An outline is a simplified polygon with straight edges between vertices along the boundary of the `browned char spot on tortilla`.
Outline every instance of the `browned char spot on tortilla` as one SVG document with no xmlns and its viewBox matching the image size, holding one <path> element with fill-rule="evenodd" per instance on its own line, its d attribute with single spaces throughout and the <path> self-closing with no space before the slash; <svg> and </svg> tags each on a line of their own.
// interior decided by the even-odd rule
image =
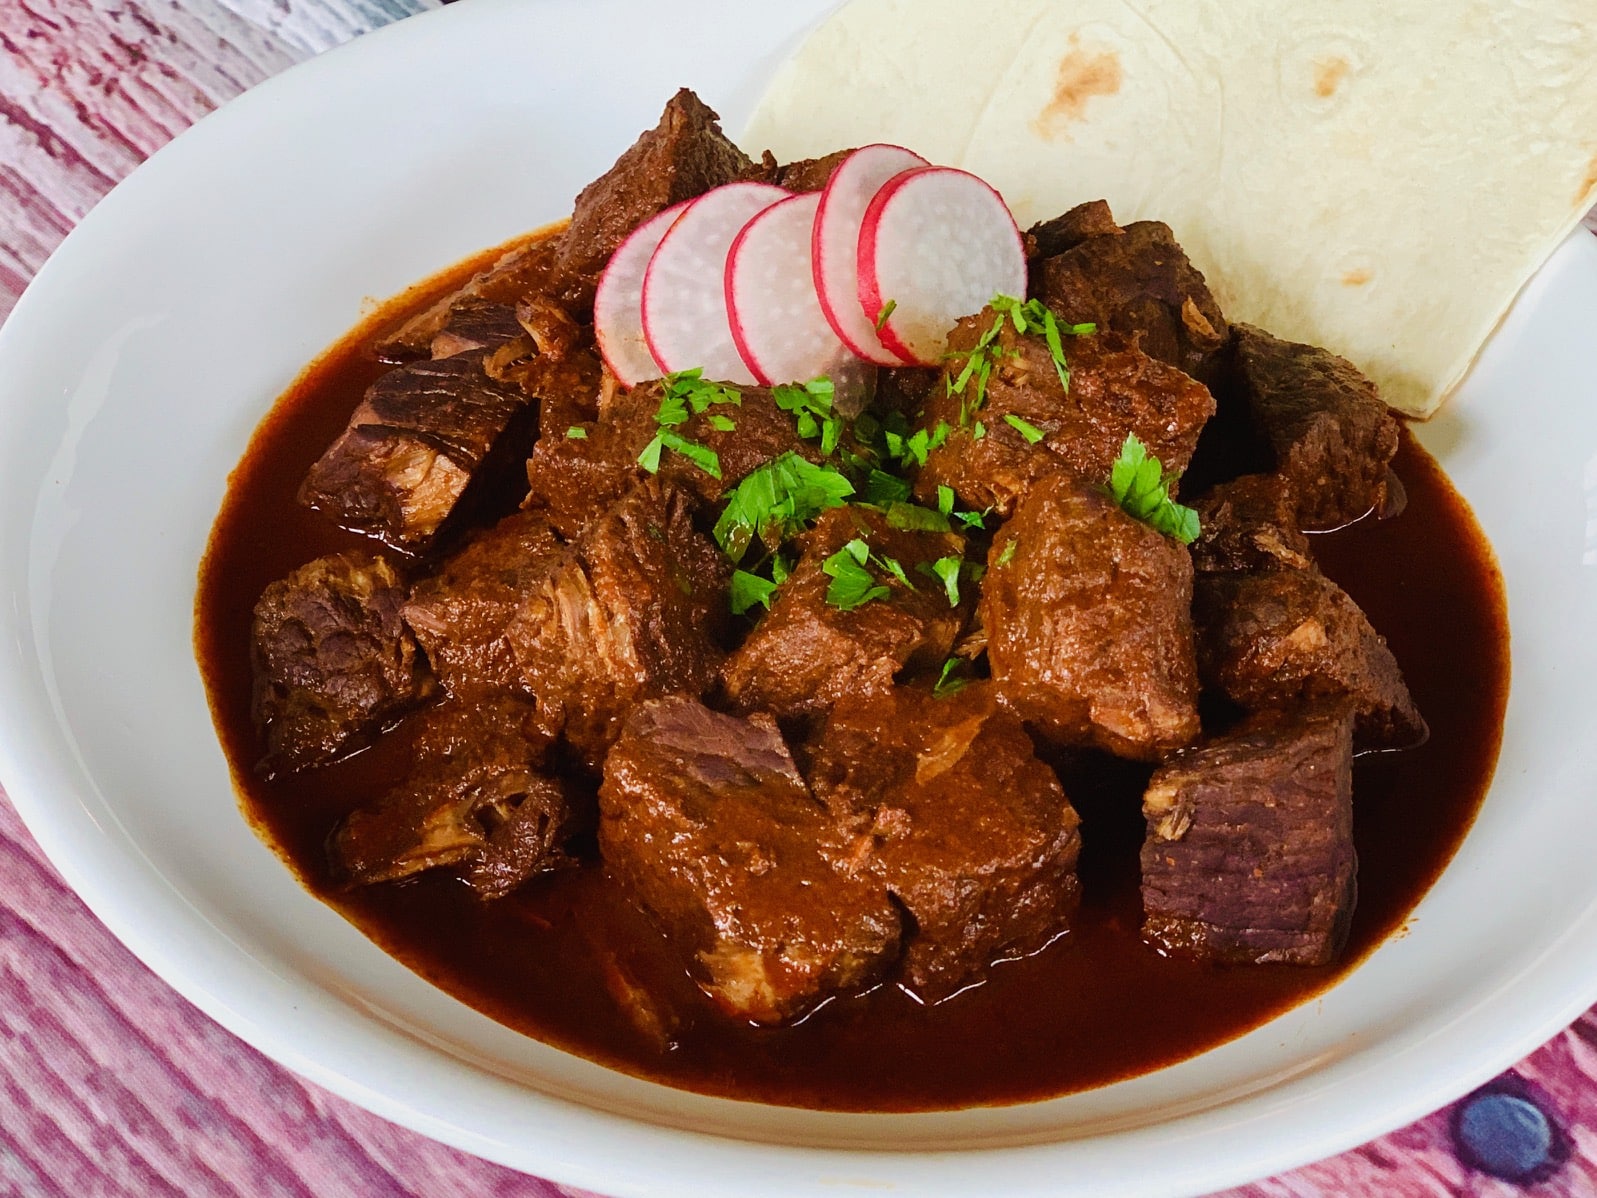
<svg viewBox="0 0 1597 1198">
<path fill-rule="evenodd" d="M 1341 282 L 1348 286 L 1360 286 L 1369 282 L 1373 276 L 1371 271 L 1362 267 L 1349 270 L 1342 275 Z"/>
<path fill-rule="evenodd" d="M 1586 170 L 1576 194 L 1575 198 L 1576 204 L 1585 204 L 1597 186 L 1597 151 L 1594 151 L 1588 162 Z"/>
<path fill-rule="evenodd" d="M 1350 64 L 1345 58 L 1333 55 L 1317 60 L 1314 65 L 1314 92 L 1322 98 L 1333 95 L 1350 70 Z"/>
<path fill-rule="evenodd" d="M 1092 97 L 1113 95 L 1120 90 L 1124 75 L 1119 55 L 1112 49 L 1095 50 L 1081 45 L 1079 34 L 1071 33 L 1069 48 L 1059 62 L 1053 92 L 1049 102 L 1033 121 L 1033 128 L 1040 136 L 1051 140 L 1065 134 L 1067 126 L 1082 120 L 1087 104 Z"/>
</svg>

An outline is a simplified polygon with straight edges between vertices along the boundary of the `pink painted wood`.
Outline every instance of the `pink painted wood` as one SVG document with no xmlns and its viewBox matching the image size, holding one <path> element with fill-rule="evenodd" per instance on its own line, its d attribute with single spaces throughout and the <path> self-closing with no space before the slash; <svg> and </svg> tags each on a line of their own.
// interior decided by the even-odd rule
<svg viewBox="0 0 1597 1198">
<path fill-rule="evenodd" d="M 0 791 L 0 1196 L 132 1196 L 269 1195 L 291 1198 L 468 1195 L 538 1198 L 577 1193 L 454 1151 L 379 1119 L 276 1066 L 204 1017 L 144 968 L 89 914 L 40 853 Z M 388 20 L 438 5 L 430 0 L 0 0 L 0 319 L 60 239 L 105 191 L 149 154 L 212 108 L 275 71 Z M 1228 1198 L 1329 1198 L 1334 1195 L 1597 1195 L 1597 1011 L 1473 1097 L 1351 1153 L 1228 1193 Z"/>
</svg>

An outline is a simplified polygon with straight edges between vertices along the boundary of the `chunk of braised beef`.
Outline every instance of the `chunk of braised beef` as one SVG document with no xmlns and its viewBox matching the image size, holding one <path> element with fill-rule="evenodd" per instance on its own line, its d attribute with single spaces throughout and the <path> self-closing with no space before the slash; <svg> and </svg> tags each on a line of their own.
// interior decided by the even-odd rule
<svg viewBox="0 0 1597 1198">
<path fill-rule="evenodd" d="M 1192 265 L 1165 223 L 1140 220 L 1114 232 L 1083 236 L 1075 245 L 1043 261 L 1035 272 L 1034 290 L 1058 317 L 1071 323 L 1090 322 L 1133 338 L 1145 353 L 1204 382 L 1213 383 L 1229 338 L 1229 327 L 1201 273 Z"/>
<path fill-rule="evenodd" d="M 696 197 L 720 185 L 760 173 L 763 168 L 751 161 L 721 130 L 717 116 L 692 91 L 683 88 L 668 102 L 657 127 L 643 134 L 603 176 L 588 185 L 577 197 L 571 222 L 559 242 L 557 265 L 564 293 L 582 315 L 590 308 L 599 276 L 622 241 L 643 222 L 676 203 Z"/>
<path fill-rule="evenodd" d="M 736 710 L 770 712 L 782 718 L 817 716 L 847 696 L 886 692 L 899 674 L 936 669 L 947 658 L 971 610 L 970 585 L 962 589 L 959 605 L 950 605 L 943 582 L 923 569 L 942 559 L 963 557 L 964 538 L 948 533 L 893 528 L 882 512 L 849 505 L 827 511 L 801 540 L 801 555 L 790 576 L 776 592 L 769 611 L 727 661 L 721 676 L 726 695 Z M 833 580 L 823 570 L 826 560 L 854 539 L 864 540 L 877 559 L 897 562 L 915 589 L 896 581 L 874 564 L 868 567 L 888 590 L 886 595 L 846 610 L 826 600 Z"/>
<path fill-rule="evenodd" d="M 993 681 L 1002 699 L 1046 736 L 1063 744 L 1091 744 L 1123 757 L 1155 761 L 1190 743 L 1199 734 L 1191 604 L 1193 582 L 1191 560 L 1184 546 L 1124 513 L 1105 492 L 1058 473 L 1038 484 L 993 539 L 979 608 Z"/>
<path fill-rule="evenodd" d="M 429 354 L 433 340 L 446 328 L 457 309 L 475 303 L 514 306 L 529 295 L 546 293 L 553 276 L 558 240 L 534 234 L 534 239 L 506 251 L 490 266 L 410 319 L 378 347 L 378 357 L 385 361 L 402 362 Z"/>
<path fill-rule="evenodd" d="M 441 682 L 454 695 L 484 688 L 512 691 L 522 686 L 521 672 L 505 637 L 506 628 L 531 593 L 559 562 L 564 549 L 540 513 L 514 513 L 478 534 L 442 564 L 434 574 L 415 583 L 402 613 Z"/>
<path fill-rule="evenodd" d="M 527 462 L 528 506 L 544 512 L 562 536 L 573 537 L 645 473 L 638 459 L 660 428 L 656 418 L 663 394 L 661 384 L 653 381 L 614 395 L 600 419 L 546 430 Z M 798 438 L 794 416 L 779 409 L 767 388 L 733 388 L 740 396 L 737 404 L 714 404 L 672 429 L 675 433 L 715 454 L 719 478 L 673 448 L 660 452 L 658 476 L 691 493 L 699 501 L 712 505 L 752 471 L 791 450 L 813 460 L 820 456 L 815 443 Z"/>
<path fill-rule="evenodd" d="M 372 385 L 350 419 L 345 431 L 311 468 L 299 490 L 299 501 L 347 529 L 372 535 L 396 547 L 416 553 L 428 547 L 458 508 L 465 506 L 467 492 L 497 493 L 513 481 L 537 434 L 537 412 L 520 388 L 490 379 L 479 354 L 467 353 L 444 359 L 412 363 L 387 372 Z"/>
<path fill-rule="evenodd" d="M 1092 237 L 1119 235 L 1122 231 L 1114 219 L 1107 201 L 1100 199 L 1081 203 L 1057 217 L 1033 225 L 1026 234 L 1030 244 L 1032 269 L 1036 269 L 1039 262 L 1059 255 Z"/>
<path fill-rule="evenodd" d="M 330 844 L 335 866 L 351 882 L 362 885 L 394 881 L 437 868 L 455 868 L 481 897 L 496 898 L 509 893 L 540 873 L 575 864 L 563 846 L 583 821 L 564 784 L 545 765 L 554 740 L 532 703 L 510 695 L 481 693 L 448 700 L 419 716 L 411 772 L 400 786 L 375 802 L 355 810 L 339 825 Z"/>
<path fill-rule="evenodd" d="M 427 665 L 400 613 L 408 592 L 402 576 L 384 556 L 361 552 L 349 552 L 315 559 L 268 586 L 255 605 L 251 627 L 252 705 L 253 717 L 267 749 L 259 768 L 266 776 L 321 765 L 364 746 L 382 725 L 427 699 L 435 687 Z"/>
<path fill-rule="evenodd" d="M 1247 475 L 1220 485 L 1193 503 L 1200 522 L 1200 534 L 1190 547 L 1195 567 L 1199 572 L 1274 569 L 1302 569 L 1312 564 L 1308 539 L 1297 527 L 1296 502 L 1290 487 L 1280 475 Z"/>
<path fill-rule="evenodd" d="M 1165 951 L 1236 963 L 1330 964 L 1346 940 L 1357 892 L 1351 804 L 1352 720 L 1344 708 L 1272 713 L 1178 756 L 1156 771 L 1143 797 L 1147 831 L 1141 858 L 1145 938 Z"/>
<path fill-rule="evenodd" d="M 1279 709 L 1318 699 L 1344 700 L 1354 708 L 1360 745 L 1400 749 L 1422 742 L 1429 732 L 1413 701 L 1394 655 L 1354 601 L 1312 564 L 1302 568 L 1198 574 L 1193 603 L 1199 670 L 1204 683 L 1249 711 Z"/>
<path fill-rule="evenodd" d="M 1374 385 L 1348 361 L 1322 348 L 1283 341 L 1255 327 L 1239 323 L 1234 330 L 1235 373 L 1252 418 L 1273 453 L 1275 470 L 1292 486 L 1301 525 L 1310 528 L 1332 528 L 1351 522 L 1385 504 L 1389 466 L 1399 447 L 1399 426 Z"/>
<path fill-rule="evenodd" d="M 821 157 L 799 160 L 782 165 L 778 170 L 775 181 L 780 186 L 793 193 L 812 192 L 823 190 L 838 166 L 853 153 L 853 149 L 844 149 Z"/>
<path fill-rule="evenodd" d="M 715 544 L 693 526 L 691 499 L 682 491 L 658 479 L 648 479 L 636 485 L 586 528 L 549 573 L 540 578 L 504 633 L 523 679 L 550 726 L 562 727 L 571 743 L 591 765 L 597 766 L 618 735 L 631 707 L 676 692 L 699 696 L 712 685 L 724 655 L 719 646 L 728 620 L 729 565 Z"/>
<path fill-rule="evenodd" d="M 608 867 L 684 955 L 704 991 L 729 1015 L 766 1025 L 787 1021 L 833 993 L 863 986 L 881 976 L 897 957 L 902 928 L 900 915 L 876 880 L 844 868 L 851 849 L 848 836 L 808 788 L 774 722 L 767 715 L 743 719 L 714 712 L 689 697 L 675 696 L 639 705 L 606 760 L 600 795 L 599 849 Z"/>
<path fill-rule="evenodd" d="M 1052 770 L 1039 760 L 1019 719 L 999 704 L 989 685 L 979 681 L 941 699 L 922 687 L 902 687 L 841 699 L 812 743 L 808 774 L 815 791 L 855 834 L 848 867 L 854 874 L 877 879 L 914 920 L 903 960 L 902 981 L 925 1001 L 935 1001 L 982 979 L 995 961 L 1032 953 L 1066 930 L 1078 904 L 1079 820 Z"/>
<path fill-rule="evenodd" d="M 921 427 L 949 426 L 946 443 L 931 452 L 916 482 L 915 494 L 924 502 L 934 502 L 938 485 L 950 485 L 966 506 L 1007 516 L 1038 481 L 1063 469 L 1089 484 L 1104 485 L 1129 433 L 1137 435 L 1168 471 L 1179 474 L 1190 460 L 1202 427 L 1215 409 L 1209 391 L 1181 371 L 1149 357 L 1125 336 L 1112 332 L 1062 338 L 1071 382 L 1067 393 L 1043 337 L 1019 334 L 1005 318 L 983 401 L 978 406 L 975 380 L 966 380 L 963 392 L 950 394 L 947 380 L 958 382 L 970 352 L 998 317 L 991 308 L 978 315 L 961 320 L 952 334 L 944 383 L 931 389 Z"/>
<path fill-rule="evenodd" d="M 493 351 L 526 337 L 526 332 L 517 318 L 515 306 L 477 299 L 468 299 L 450 309 L 444 325 L 430 342 L 430 357 L 439 359 L 474 351 Z"/>
</svg>

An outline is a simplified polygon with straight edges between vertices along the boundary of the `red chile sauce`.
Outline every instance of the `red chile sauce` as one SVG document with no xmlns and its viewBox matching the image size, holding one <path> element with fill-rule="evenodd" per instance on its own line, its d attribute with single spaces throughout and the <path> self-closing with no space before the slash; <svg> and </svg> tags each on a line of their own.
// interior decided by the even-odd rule
<svg viewBox="0 0 1597 1198">
<path fill-rule="evenodd" d="M 796 1026 L 766 1030 L 731 1022 L 713 1012 L 650 928 L 593 866 L 542 877 L 507 899 L 485 904 L 449 875 L 340 892 L 329 875 L 324 845 L 342 815 L 397 783 L 410 758 L 404 724 L 364 752 L 333 766 L 267 783 L 251 770 L 262 751 L 251 723 L 248 636 L 252 606 L 266 584 L 316 556 L 365 544 L 296 504 L 294 494 L 307 469 L 342 428 L 366 387 L 384 370 L 373 348 L 404 321 L 494 259 L 496 249 L 420 285 L 382 306 L 312 365 L 263 420 L 233 476 L 201 570 L 195 639 L 216 722 L 248 818 L 312 891 L 415 971 L 498 1021 L 590 1059 L 674 1086 L 747 1099 L 843 1110 L 913 1110 L 1028 1101 L 1097 1086 L 1171 1064 L 1246 1032 L 1334 983 L 1400 926 L 1460 845 L 1487 788 L 1497 755 L 1508 682 L 1508 634 L 1501 578 L 1470 512 L 1437 465 L 1406 432 L 1394 468 L 1408 491 L 1408 508 L 1398 519 L 1365 521 L 1313 540 L 1322 568 L 1351 594 L 1390 643 L 1433 733 L 1419 750 L 1362 756 L 1353 769 L 1360 896 L 1348 948 L 1335 966 L 1226 968 L 1163 957 L 1140 943 L 1137 851 L 1144 833 L 1138 800 L 1147 769 L 1121 763 L 1063 779 L 1084 820 L 1083 905 L 1072 931 L 1033 957 L 996 966 L 987 982 L 928 1009 L 891 985 L 827 1004 Z M 673 1045 L 662 1050 L 624 1016 L 607 985 L 619 969 L 650 986 L 680 1020 Z"/>
</svg>

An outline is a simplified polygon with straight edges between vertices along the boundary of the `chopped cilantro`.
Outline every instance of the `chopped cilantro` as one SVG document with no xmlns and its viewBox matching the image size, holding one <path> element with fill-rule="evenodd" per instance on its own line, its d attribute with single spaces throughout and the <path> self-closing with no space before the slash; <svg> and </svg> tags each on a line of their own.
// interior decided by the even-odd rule
<svg viewBox="0 0 1597 1198">
<path fill-rule="evenodd" d="M 588 430 L 578 425 L 569 426 L 565 434 L 568 439 L 581 440 L 587 439 L 588 435 Z"/>
<path fill-rule="evenodd" d="M 649 473 L 658 473 L 664 450 L 670 449 L 687 458 L 713 477 L 719 479 L 721 475 L 718 455 L 712 450 L 677 433 L 675 429 L 689 420 L 691 415 L 702 414 L 712 405 L 725 404 L 741 405 L 742 395 L 736 388 L 726 384 L 707 382 L 702 379 L 702 368 L 668 374 L 662 381 L 662 396 L 655 415 L 658 431 L 639 454 L 637 461 Z M 718 428 L 717 417 L 711 417 L 712 426 Z"/>
<path fill-rule="evenodd" d="M 955 493 L 951 487 L 940 484 L 937 488 L 937 510 L 944 516 L 950 516 L 954 511 Z"/>
<path fill-rule="evenodd" d="M 669 427 L 662 427 L 645 447 L 636 460 L 650 473 L 658 473 L 663 450 L 669 448 L 687 458 L 713 478 L 720 479 L 721 473 L 718 456 L 714 450 L 682 436 Z"/>
<path fill-rule="evenodd" d="M 734 562 L 740 562 L 752 541 L 757 538 L 773 549 L 825 510 L 843 505 L 854 492 L 854 485 L 834 467 L 814 465 L 791 450 L 750 473 L 734 489 L 713 531 L 717 542 Z"/>
<path fill-rule="evenodd" d="M 1023 437 L 1028 444 L 1034 445 L 1043 440 L 1045 434 L 1033 424 L 1014 414 L 1005 414 L 1005 421 Z"/>
<path fill-rule="evenodd" d="M 657 424 L 671 427 L 685 422 L 690 414 L 702 414 L 712 405 L 723 404 L 741 405 L 742 393 L 733 385 L 705 381 L 702 377 L 702 367 L 666 375 L 662 381 L 662 399 L 656 415 Z"/>
<path fill-rule="evenodd" d="M 834 410 L 835 387 L 829 378 L 822 377 L 803 384 L 782 384 L 772 388 L 772 397 L 779 409 L 794 415 L 798 435 L 803 439 L 820 439 L 823 456 L 830 456 L 835 449 L 841 436 L 842 422 Z"/>
<path fill-rule="evenodd" d="M 951 528 L 948 517 L 939 512 L 916 504 L 905 502 L 895 502 L 885 505 L 885 515 L 890 526 L 902 530 L 949 532 Z"/>
<path fill-rule="evenodd" d="M 1158 458 L 1148 453 L 1143 443 L 1133 434 L 1129 434 L 1111 471 L 1108 490 L 1116 503 L 1130 515 L 1184 544 L 1191 544 L 1200 532 L 1197 512 L 1174 501 L 1169 497 L 1169 486 L 1176 476 L 1165 473 Z"/>
<path fill-rule="evenodd" d="M 959 657 L 949 657 L 943 664 L 939 677 L 933 688 L 933 697 L 942 698 L 955 693 L 967 686 L 971 679 L 957 676 L 955 672 L 963 663 Z"/>
<path fill-rule="evenodd" d="M 652 474 L 657 473 L 660 467 L 664 444 L 662 437 L 658 434 L 649 441 L 639 455 L 637 461 L 643 469 Z"/>
<path fill-rule="evenodd" d="M 734 614 L 743 614 L 756 605 L 769 609 L 772 595 L 779 585 L 777 581 L 764 578 L 748 570 L 738 569 L 733 572 L 730 593 L 730 605 Z"/>
<path fill-rule="evenodd" d="M 989 305 L 1002 315 L 1008 316 L 1018 334 L 1043 335 L 1062 387 L 1069 390 L 1069 370 L 1061 334 L 1068 333 L 1074 336 L 1089 335 L 1096 332 L 1096 325 L 1090 322 L 1061 326 L 1052 311 L 1038 299 L 1023 302 L 1013 297 L 995 294 Z"/>
<path fill-rule="evenodd" d="M 888 588 L 877 583 L 865 566 L 869 553 L 868 545 L 861 539 L 855 538 L 823 562 L 822 571 L 832 579 L 826 594 L 826 602 L 843 611 L 852 610 L 874 600 L 887 597 L 890 593 Z"/>
<path fill-rule="evenodd" d="M 870 561 L 895 579 L 909 590 L 917 590 L 908 578 L 903 566 L 895 558 L 871 554 Z"/>
<path fill-rule="evenodd" d="M 968 530 L 985 530 L 985 516 L 991 511 L 990 507 L 986 512 L 968 511 L 956 511 L 952 513 L 953 517 L 963 523 Z"/>
<path fill-rule="evenodd" d="M 863 497 L 865 502 L 884 506 L 907 501 L 911 493 L 910 484 L 905 480 L 874 467 L 865 479 Z"/>
<path fill-rule="evenodd" d="M 1018 545 L 1018 537 L 1011 537 L 1000 553 L 996 563 L 998 567 L 1005 567 L 1014 559 Z"/>
<path fill-rule="evenodd" d="M 880 332 L 897 307 L 896 300 L 888 299 L 883 305 L 879 311 L 874 324 L 875 330 Z"/>
<path fill-rule="evenodd" d="M 984 423 L 979 420 L 974 423 L 972 435 L 974 440 L 979 441 L 985 438 L 986 434 L 986 429 Z"/>
<path fill-rule="evenodd" d="M 963 563 L 961 558 L 956 556 L 947 556 L 927 564 L 923 564 L 923 568 L 942 582 L 951 607 L 959 606 L 960 598 L 960 589 L 959 585 L 961 570 Z"/>
<path fill-rule="evenodd" d="M 723 432 L 730 432 L 736 429 L 736 422 L 731 418 L 714 412 L 708 416 L 708 422 L 713 429 Z"/>
</svg>

